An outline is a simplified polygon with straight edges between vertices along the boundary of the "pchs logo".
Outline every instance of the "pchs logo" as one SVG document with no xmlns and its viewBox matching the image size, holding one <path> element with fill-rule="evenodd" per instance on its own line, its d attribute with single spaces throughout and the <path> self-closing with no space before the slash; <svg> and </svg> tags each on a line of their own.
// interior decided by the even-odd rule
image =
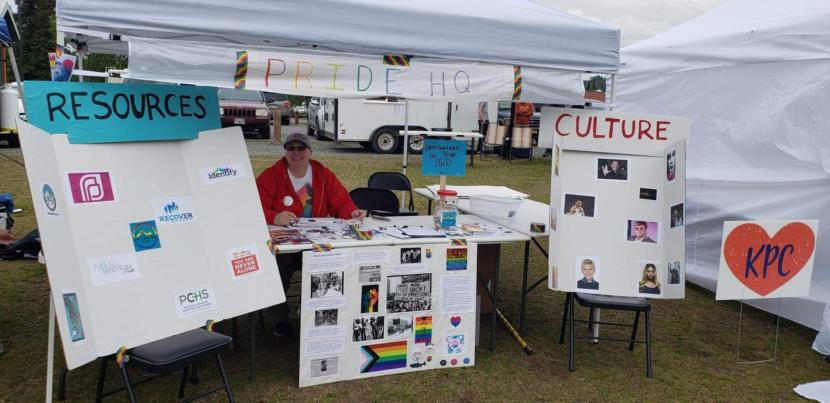
<svg viewBox="0 0 830 403">
<path fill-rule="evenodd" d="M 73 202 L 77 204 L 115 201 L 115 196 L 109 172 L 82 172 L 77 173 L 68 173 L 68 179 Z"/>
<path fill-rule="evenodd" d="M 178 292 L 175 296 L 175 303 L 178 316 L 180 318 L 186 317 L 197 313 L 215 309 L 217 306 L 215 294 L 211 286 L 201 286 Z"/>
<path fill-rule="evenodd" d="M 195 303 L 204 300 L 209 300 L 210 296 L 210 291 L 206 288 L 200 290 L 186 293 L 178 296 L 179 302 L 182 306 L 189 303 Z"/>
</svg>

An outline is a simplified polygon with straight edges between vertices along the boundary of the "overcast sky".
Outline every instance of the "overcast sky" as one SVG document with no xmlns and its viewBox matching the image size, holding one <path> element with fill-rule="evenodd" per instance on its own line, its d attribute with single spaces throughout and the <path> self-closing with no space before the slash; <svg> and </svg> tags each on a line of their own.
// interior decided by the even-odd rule
<svg viewBox="0 0 830 403">
<path fill-rule="evenodd" d="M 627 46 L 689 20 L 725 2 L 727 0 L 538 0 L 541 2 L 557 9 L 598 21 L 621 29 L 621 47 Z"/>
</svg>

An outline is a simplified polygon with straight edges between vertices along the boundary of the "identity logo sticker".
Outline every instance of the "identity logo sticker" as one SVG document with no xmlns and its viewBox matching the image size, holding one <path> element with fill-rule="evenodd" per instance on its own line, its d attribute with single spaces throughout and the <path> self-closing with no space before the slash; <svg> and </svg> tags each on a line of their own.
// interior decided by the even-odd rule
<svg viewBox="0 0 830 403">
<path fill-rule="evenodd" d="M 260 268 L 257 257 L 255 245 L 249 245 L 232 250 L 226 251 L 226 256 L 234 279 L 252 276 L 260 273 Z"/>
<path fill-rule="evenodd" d="M 160 242 L 158 232 L 155 221 L 147 221 L 130 223 L 130 229 L 134 247 L 136 252 L 160 248 Z"/>
<path fill-rule="evenodd" d="M 215 294 L 211 286 L 196 287 L 178 292 L 175 294 L 175 303 L 177 314 L 180 319 L 186 317 L 202 312 L 212 310 L 217 308 Z"/>
<path fill-rule="evenodd" d="M 88 258 L 88 265 L 90 272 L 92 285 L 96 287 L 130 280 L 134 279 L 141 278 L 141 274 L 136 254 L 121 254 L 99 257 Z"/>
<path fill-rule="evenodd" d="M 164 225 L 184 223 L 196 222 L 197 220 L 193 207 L 192 198 L 188 196 L 181 196 L 179 197 L 172 197 L 152 200 L 153 209 L 156 219 L 158 225 Z"/>
<path fill-rule="evenodd" d="M 205 168 L 200 171 L 200 178 L 203 185 L 206 185 L 215 183 L 224 182 L 247 177 L 246 171 L 243 164 L 240 162 L 235 162 L 237 163 L 226 164 Z"/>
<path fill-rule="evenodd" d="M 109 172 L 71 172 L 66 174 L 73 204 L 99 203 L 102 202 L 112 202 L 116 201 L 115 193 L 111 176 Z"/>
</svg>

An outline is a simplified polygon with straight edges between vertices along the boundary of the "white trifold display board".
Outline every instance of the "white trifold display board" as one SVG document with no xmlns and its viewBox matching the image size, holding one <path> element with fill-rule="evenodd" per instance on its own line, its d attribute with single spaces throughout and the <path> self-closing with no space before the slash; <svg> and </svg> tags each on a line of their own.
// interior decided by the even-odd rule
<svg viewBox="0 0 830 403">
<path fill-rule="evenodd" d="M 685 278 L 684 228 L 685 166 L 685 141 L 688 131 L 688 120 L 684 118 L 558 108 L 543 108 L 542 118 L 552 122 L 548 129 L 553 131 L 553 166 L 551 174 L 549 288 L 553 290 L 633 297 L 666 298 L 684 298 Z"/>
<path fill-rule="evenodd" d="M 304 252 L 303 263 L 299 381 L 301 387 L 346 380 L 424 370 L 471 366 L 475 364 L 476 244 L 452 245 L 446 243 L 394 246 L 345 248 L 319 252 Z"/>
<path fill-rule="evenodd" d="M 275 261 L 266 244 L 269 237 L 242 134 L 238 127 L 201 132 L 198 140 L 95 144 L 69 144 L 66 135 L 51 135 L 21 120 L 18 124 L 23 152 L 67 365 L 69 370 L 116 351 L 121 347 L 134 347 L 205 325 L 208 320 L 222 320 L 286 301 Z"/>
</svg>

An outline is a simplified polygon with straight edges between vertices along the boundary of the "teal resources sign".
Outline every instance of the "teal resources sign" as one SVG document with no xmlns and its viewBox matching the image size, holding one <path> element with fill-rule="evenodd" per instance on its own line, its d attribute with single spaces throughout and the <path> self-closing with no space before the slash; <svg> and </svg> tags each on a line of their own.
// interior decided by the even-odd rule
<svg viewBox="0 0 830 403">
<path fill-rule="evenodd" d="M 199 131 L 221 128 L 216 88 L 204 87 L 165 85 L 141 85 L 65 82 L 26 81 L 24 87 L 26 112 L 30 123 L 52 134 L 67 134 L 70 144 L 197 139 Z"/>
</svg>

